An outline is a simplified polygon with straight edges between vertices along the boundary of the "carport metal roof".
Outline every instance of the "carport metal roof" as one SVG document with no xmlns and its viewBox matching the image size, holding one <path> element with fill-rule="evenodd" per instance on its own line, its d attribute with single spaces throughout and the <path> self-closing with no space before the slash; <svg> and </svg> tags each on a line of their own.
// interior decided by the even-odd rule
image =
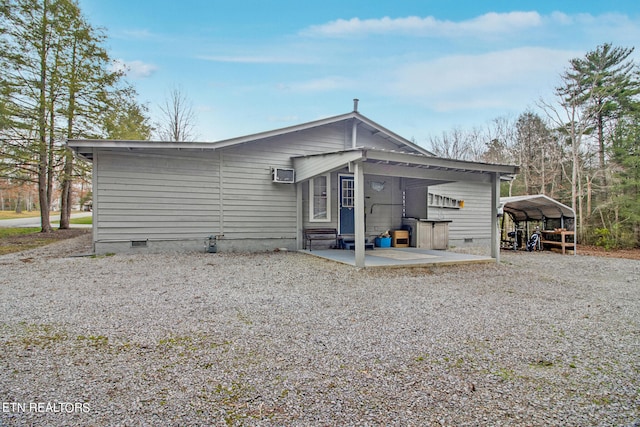
<svg viewBox="0 0 640 427">
<path fill-rule="evenodd" d="M 575 212 L 569 207 L 545 195 L 524 195 L 526 196 L 504 197 L 500 199 L 501 206 L 504 212 L 510 214 L 515 221 L 541 220 L 545 218 L 551 218 L 555 219 L 562 218 L 575 218 Z"/>
</svg>

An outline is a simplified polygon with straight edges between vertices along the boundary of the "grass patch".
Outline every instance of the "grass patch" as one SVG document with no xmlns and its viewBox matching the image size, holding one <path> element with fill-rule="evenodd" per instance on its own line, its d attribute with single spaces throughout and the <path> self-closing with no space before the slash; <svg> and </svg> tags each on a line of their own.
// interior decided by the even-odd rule
<svg viewBox="0 0 640 427">
<path fill-rule="evenodd" d="M 44 349 L 56 344 L 58 344 L 68 340 L 68 336 L 66 332 L 48 324 L 29 324 L 22 322 L 15 329 L 12 327 L 14 333 L 9 335 L 9 339 L 3 342 L 4 346 L 20 348 L 39 348 Z"/>
<path fill-rule="evenodd" d="M 57 240 L 48 235 L 48 233 L 40 233 L 40 227 L 32 228 L 0 228 L 0 255 L 28 250 L 51 243 Z"/>
<path fill-rule="evenodd" d="M 107 347 L 108 345 L 108 337 L 100 335 L 96 336 L 92 335 L 87 336 L 81 335 L 77 337 L 77 340 L 81 341 L 85 341 L 90 345 L 94 347 Z"/>
<path fill-rule="evenodd" d="M 7 210 L 1 211 L 0 209 L 0 220 L 11 219 L 31 218 L 35 218 L 40 217 L 40 211 L 37 210 L 33 211 L 25 211 L 18 214 L 13 210 Z M 59 215 L 60 212 L 51 211 L 49 215 Z M 76 213 L 80 213 L 80 211 L 72 211 L 72 214 Z"/>
<path fill-rule="evenodd" d="M 70 221 L 71 224 L 83 224 L 88 225 L 92 224 L 92 216 L 87 216 L 85 217 L 75 218 L 71 218 Z"/>
<path fill-rule="evenodd" d="M 0 211 L 0 220 L 7 219 L 32 218 L 41 216 L 39 211 L 27 211 L 20 213 L 19 214 L 14 211 L 10 210 L 11 211 L 3 210 L 5 211 Z"/>
<path fill-rule="evenodd" d="M 8 238 L 36 233 L 40 231 L 40 227 L 29 227 L 27 228 L 0 228 L 0 239 Z"/>
<path fill-rule="evenodd" d="M 64 239 L 76 237 L 87 232 L 88 230 L 80 229 L 57 230 L 50 233 L 41 233 L 39 227 L 36 228 L 32 227 L 30 228 L 0 228 L 0 255 L 24 251 L 53 243 Z"/>
<path fill-rule="evenodd" d="M 114 253 L 109 252 L 104 254 L 98 255 L 94 254 L 89 257 L 93 259 L 98 259 L 102 258 L 111 257 L 117 255 Z"/>
<path fill-rule="evenodd" d="M 33 239 L 26 243 L 16 242 L 18 243 L 6 243 L 0 245 L 0 255 L 3 255 L 16 252 L 20 252 L 32 249 L 50 244 L 56 241 L 58 239 L 52 239 L 43 238 L 39 239 Z"/>
<path fill-rule="evenodd" d="M 87 217 L 71 218 L 69 222 L 71 224 L 78 224 L 91 225 L 92 223 L 92 216 L 85 216 Z M 57 221 L 53 221 L 52 224 L 59 224 L 60 222 L 58 219 Z"/>
<path fill-rule="evenodd" d="M 501 380 L 506 381 L 511 381 L 515 379 L 516 377 L 515 373 L 511 370 L 506 368 L 501 368 L 496 371 L 491 373 L 494 375 L 500 378 Z"/>
</svg>

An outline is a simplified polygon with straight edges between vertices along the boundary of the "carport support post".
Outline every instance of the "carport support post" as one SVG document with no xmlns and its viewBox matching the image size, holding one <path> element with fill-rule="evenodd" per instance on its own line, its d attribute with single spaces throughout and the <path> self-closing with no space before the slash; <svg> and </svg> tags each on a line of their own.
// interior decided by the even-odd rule
<svg viewBox="0 0 640 427">
<path fill-rule="evenodd" d="M 354 232 L 355 244 L 355 266 L 361 268 L 365 267 L 365 221 L 364 217 L 365 213 L 364 198 L 364 174 L 362 162 L 353 162 L 354 182 L 354 193 L 355 198 L 354 203 L 354 216 L 355 228 Z"/>
<path fill-rule="evenodd" d="M 496 259 L 496 262 L 500 262 L 500 252 L 498 226 L 499 222 L 498 215 L 498 211 L 500 200 L 500 173 L 493 173 L 491 176 L 491 238 L 491 257 Z"/>
</svg>

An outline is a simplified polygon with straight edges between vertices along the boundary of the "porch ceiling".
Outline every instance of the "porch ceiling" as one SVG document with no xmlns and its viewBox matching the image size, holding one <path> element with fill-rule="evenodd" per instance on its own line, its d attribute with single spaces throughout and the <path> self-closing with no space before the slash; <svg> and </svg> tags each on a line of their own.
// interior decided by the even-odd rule
<svg viewBox="0 0 640 427">
<path fill-rule="evenodd" d="M 375 149 L 356 148 L 342 151 L 297 157 L 293 157 L 293 164 L 296 171 L 296 182 L 302 182 L 321 174 L 330 172 L 346 167 L 352 162 L 362 162 L 364 173 L 387 176 L 397 176 L 409 178 L 426 179 L 437 181 L 469 181 L 467 180 L 490 182 L 492 174 L 496 173 L 505 176 L 516 174 L 518 170 L 517 166 L 490 164 L 447 159 L 423 155 Z"/>
</svg>

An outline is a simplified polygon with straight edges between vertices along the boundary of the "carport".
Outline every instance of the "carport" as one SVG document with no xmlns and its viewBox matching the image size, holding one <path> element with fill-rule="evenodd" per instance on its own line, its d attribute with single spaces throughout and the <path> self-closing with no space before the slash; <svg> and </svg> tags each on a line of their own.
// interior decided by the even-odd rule
<svg viewBox="0 0 640 427">
<path fill-rule="evenodd" d="M 548 219 L 556 219 L 560 221 L 560 228 L 567 228 L 565 223 L 575 219 L 575 212 L 569 207 L 545 195 L 524 195 L 526 196 L 504 197 L 500 198 L 501 207 L 504 213 L 508 213 L 514 221 L 520 222 L 523 221 L 544 221 Z"/>
<path fill-rule="evenodd" d="M 543 236 L 561 233 L 561 230 L 566 230 L 565 234 L 569 234 L 573 235 L 575 228 L 575 213 L 573 209 L 546 195 L 523 195 L 525 196 L 504 197 L 500 198 L 500 212 L 509 216 L 513 223 L 513 231 L 517 234 L 523 232 L 525 241 L 531 233 L 530 222 L 536 222 L 541 223 Z M 505 217 L 503 216 L 501 224 L 502 234 L 502 239 L 504 242 L 505 228 Z M 523 222 L 525 223 L 525 228 L 520 227 Z M 564 241 L 564 234 L 562 237 Z"/>
</svg>

